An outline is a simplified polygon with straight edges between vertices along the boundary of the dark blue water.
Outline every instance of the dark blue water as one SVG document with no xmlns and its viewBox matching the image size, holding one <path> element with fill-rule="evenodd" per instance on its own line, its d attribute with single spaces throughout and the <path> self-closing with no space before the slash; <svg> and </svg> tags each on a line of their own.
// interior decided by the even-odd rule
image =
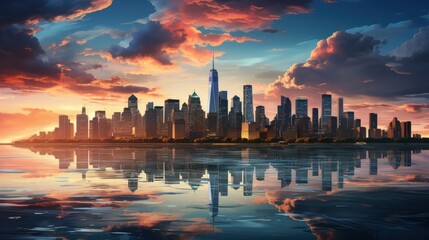
<svg viewBox="0 0 429 240">
<path fill-rule="evenodd" d="M 30 146 L 24 147 L 0 146 L 0 239 L 239 239 L 429 239 L 429 152 L 421 147 L 400 145 L 333 146 L 291 146 L 283 148 L 232 146 L 193 147 L 153 145 L 142 147 L 110 146 L 97 145 L 93 146 Z"/>
</svg>

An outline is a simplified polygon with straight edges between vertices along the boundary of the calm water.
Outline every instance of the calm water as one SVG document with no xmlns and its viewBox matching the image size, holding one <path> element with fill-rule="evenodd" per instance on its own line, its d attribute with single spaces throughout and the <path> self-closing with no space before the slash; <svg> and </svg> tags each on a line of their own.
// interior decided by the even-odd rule
<svg viewBox="0 0 429 240">
<path fill-rule="evenodd" d="M 350 147 L 288 147 L 284 149 L 277 148 L 215 147 L 164 147 L 156 145 L 145 148 L 133 148 L 100 146 L 86 147 L 33 146 L 28 148 L 7 146 L 0 146 L 0 239 L 241 239 L 429 239 L 429 150 L 403 146 L 391 148 L 380 146 Z"/>
</svg>

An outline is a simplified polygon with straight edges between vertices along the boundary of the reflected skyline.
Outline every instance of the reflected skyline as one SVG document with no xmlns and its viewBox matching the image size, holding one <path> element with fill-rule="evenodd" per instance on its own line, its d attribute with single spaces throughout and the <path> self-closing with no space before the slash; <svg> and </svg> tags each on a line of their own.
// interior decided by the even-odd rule
<svg viewBox="0 0 429 240">
<path fill-rule="evenodd" d="M 0 176 L 4 183 L 0 186 L 0 210 L 8 223 L 0 231 L 1 237 L 19 236 L 23 234 L 71 237 L 87 235 L 89 239 L 110 238 L 117 232 L 126 232 L 127 239 L 140 239 L 142 231 L 160 234 L 153 238 L 172 239 L 192 239 L 203 235 L 211 238 L 234 239 L 234 228 L 241 228 L 251 240 L 270 235 L 273 239 L 292 234 L 298 239 L 335 239 L 344 235 L 349 239 L 370 238 L 368 234 L 379 231 L 370 226 L 350 207 L 359 204 L 357 211 L 368 211 L 366 218 L 374 219 L 380 225 L 383 219 L 371 214 L 400 214 L 418 211 L 423 213 L 429 210 L 426 206 L 409 204 L 396 208 L 379 209 L 380 205 L 367 202 L 372 200 L 359 193 L 369 192 L 377 199 L 386 197 L 407 202 L 413 198 L 419 202 L 428 200 L 425 196 L 417 193 L 427 188 L 427 176 L 424 164 L 429 152 L 416 147 L 400 147 L 395 150 L 380 146 L 352 147 L 311 147 L 301 146 L 282 148 L 250 148 L 238 146 L 188 147 L 174 147 L 156 146 L 128 148 L 103 146 L 79 147 L 49 146 L 33 145 L 29 147 L 10 147 L 9 151 L 21 157 L 23 163 L 4 165 L 8 158 L 4 154 Z M 351 221 L 362 222 L 364 228 L 356 230 L 348 220 L 334 221 L 342 206 L 347 206 Z M 426 232 L 412 219 L 413 226 L 406 224 L 404 234 L 412 230 L 427 236 Z M 40 213 L 45 222 L 23 220 L 36 217 Z M 17 229 L 12 233 L 6 230 L 8 226 Z M 90 220 L 97 216 L 105 220 L 99 221 Z M 253 232 L 252 226 L 257 228 L 262 232 Z M 60 226 L 68 226 L 64 230 L 56 228 Z M 123 235 L 112 237 L 121 240 Z M 328 230 L 320 225 L 330 225 Z M 22 220 L 10 222 L 17 217 Z M 391 202 L 382 202 L 388 206 Z M 10 186 L 16 186 L 14 191 Z"/>
</svg>

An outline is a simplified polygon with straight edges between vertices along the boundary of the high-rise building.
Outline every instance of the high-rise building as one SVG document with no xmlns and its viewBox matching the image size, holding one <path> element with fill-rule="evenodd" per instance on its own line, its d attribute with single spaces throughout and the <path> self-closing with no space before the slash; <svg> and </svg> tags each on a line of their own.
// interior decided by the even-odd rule
<svg viewBox="0 0 429 240">
<path fill-rule="evenodd" d="M 189 95 L 188 102 L 188 118 L 189 122 L 188 124 L 189 138 L 191 139 L 200 138 L 204 137 L 205 133 L 205 113 L 202 109 L 201 105 L 200 98 L 195 92 L 191 95 Z"/>
<path fill-rule="evenodd" d="M 138 110 L 138 101 L 137 97 L 133 94 L 128 98 L 128 108 L 132 110 L 130 111 L 137 110 Z"/>
<path fill-rule="evenodd" d="M 389 123 L 387 131 L 387 138 L 396 139 L 402 138 L 401 137 L 401 124 L 397 117 L 394 117 L 392 121 Z"/>
<path fill-rule="evenodd" d="M 76 117 L 76 136 L 75 134 L 76 139 L 88 139 L 88 133 L 89 135 L 88 129 L 89 131 L 89 125 L 88 127 L 89 121 L 88 116 L 86 113 L 86 108 L 82 106 L 82 110 L 81 114 L 77 114 Z"/>
<path fill-rule="evenodd" d="M 145 134 L 146 138 L 154 138 L 158 137 L 158 131 L 161 131 L 161 127 L 162 123 L 158 127 L 158 123 L 157 112 L 155 108 L 154 110 L 153 104 L 148 103 L 144 116 L 144 121 L 145 125 L 144 130 L 145 128 Z M 163 107 L 161 105 L 161 112 L 160 116 L 161 122 L 163 117 L 162 112 Z"/>
<path fill-rule="evenodd" d="M 100 138 L 98 136 L 98 118 L 96 117 L 95 116 L 92 120 L 91 119 L 89 124 L 90 126 L 90 139 L 96 139 Z"/>
<path fill-rule="evenodd" d="M 318 115 L 318 108 L 313 108 L 312 111 L 312 132 L 314 133 L 318 133 L 319 127 L 318 122 L 319 124 Z"/>
<path fill-rule="evenodd" d="M 404 138 L 411 138 L 412 134 L 411 136 L 411 122 L 409 121 L 404 121 L 406 122 L 401 122 L 401 137 Z"/>
<path fill-rule="evenodd" d="M 380 138 L 382 137 L 382 133 L 380 128 L 379 130 L 378 127 L 377 114 L 375 113 L 370 113 L 369 116 L 369 120 L 368 137 L 370 138 L 374 138 L 375 139 Z"/>
<path fill-rule="evenodd" d="M 377 114 L 375 113 L 370 113 L 369 116 L 369 129 L 377 129 L 378 127 L 377 118 Z"/>
<path fill-rule="evenodd" d="M 343 118 L 347 119 L 345 121 L 346 125 L 345 128 L 350 129 L 354 128 L 355 121 L 354 116 L 354 112 L 352 111 L 348 111 L 343 113 Z"/>
<path fill-rule="evenodd" d="M 327 127 L 327 123 L 328 119 L 332 114 L 332 95 L 328 94 L 322 94 L 322 103 L 321 122 L 321 129 L 326 129 Z"/>
<path fill-rule="evenodd" d="M 214 55 L 213 58 L 213 63 L 211 71 L 210 69 L 209 79 L 208 98 L 208 113 L 218 113 L 219 101 L 218 79 L 218 73 L 214 66 Z"/>
<path fill-rule="evenodd" d="M 162 106 L 155 106 L 154 108 L 155 112 L 156 124 L 155 123 L 156 129 L 156 136 L 158 137 L 162 137 L 162 126 L 164 122 L 163 123 L 164 111 L 164 107 Z"/>
<path fill-rule="evenodd" d="M 354 128 L 361 127 L 361 119 L 355 119 L 354 124 Z"/>
<path fill-rule="evenodd" d="M 102 139 L 106 138 L 110 138 L 112 135 L 112 130 L 111 132 L 112 126 L 112 120 L 105 117 L 98 119 L 98 138 Z M 131 132 L 128 132 L 127 136 L 129 136 L 132 134 L 132 130 Z"/>
<path fill-rule="evenodd" d="M 308 116 L 308 99 L 306 98 L 297 98 L 296 101 L 296 116 L 297 118 L 306 117 Z"/>
<path fill-rule="evenodd" d="M 59 115 L 59 125 L 57 139 L 70 139 L 73 134 L 73 130 L 71 133 L 70 130 L 70 121 L 67 115 Z"/>
<path fill-rule="evenodd" d="M 225 136 L 227 135 L 228 125 L 228 102 L 227 91 L 220 91 L 219 94 L 219 105 L 218 124 L 218 136 Z"/>
<path fill-rule="evenodd" d="M 342 115 L 343 117 L 344 107 L 343 97 L 339 97 L 338 100 L 338 119 L 339 123 L 338 123 L 339 125 L 337 126 L 342 127 L 340 126 Z"/>
<path fill-rule="evenodd" d="M 328 120 L 327 131 L 326 133 L 331 137 L 336 137 L 337 135 L 337 117 L 331 116 Z"/>
<path fill-rule="evenodd" d="M 172 137 L 172 129 L 173 119 L 171 119 L 172 113 L 174 111 L 178 111 L 180 108 L 180 101 L 177 99 L 166 99 L 164 103 L 164 122 L 165 126 L 167 129 L 166 137 Z"/>
<path fill-rule="evenodd" d="M 128 108 L 124 108 L 122 113 L 121 115 L 121 119 L 122 135 L 125 136 L 130 136 L 132 135 L 133 121 L 132 122 L 133 116 L 130 108 L 126 107 Z"/>
<path fill-rule="evenodd" d="M 168 99 L 164 101 L 164 123 L 171 123 L 171 114 L 173 110 L 176 111 L 180 109 L 180 101 L 177 99 Z"/>
<path fill-rule="evenodd" d="M 243 118 L 243 122 L 249 122 L 247 123 L 254 122 L 253 100 L 252 85 L 244 85 L 243 88 L 243 96 L 244 100 L 243 105 L 244 111 Z"/>
<path fill-rule="evenodd" d="M 262 131 L 265 127 L 265 126 L 269 124 L 267 124 L 267 118 L 265 114 L 265 107 L 263 106 L 257 106 L 255 112 L 255 121 L 258 125 L 260 130 Z"/>
<path fill-rule="evenodd" d="M 292 109 L 291 102 L 289 98 L 284 96 L 281 96 L 281 103 L 277 108 L 277 120 L 275 124 L 276 126 L 276 136 L 279 137 L 283 137 L 283 132 L 287 130 L 291 130 L 292 126 L 291 121 Z"/>
<path fill-rule="evenodd" d="M 236 95 L 232 98 L 231 103 L 231 108 L 229 114 L 229 116 L 228 137 L 237 138 L 241 136 L 242 114 L 242 103 L 237 95 Z"/>
</svg>

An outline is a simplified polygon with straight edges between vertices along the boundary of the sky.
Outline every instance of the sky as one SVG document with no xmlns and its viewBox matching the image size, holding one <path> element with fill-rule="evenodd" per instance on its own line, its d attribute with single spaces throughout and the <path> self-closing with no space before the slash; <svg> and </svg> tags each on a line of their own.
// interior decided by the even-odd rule
<svg viewBox="0 0 429 240">
<path fill-rule="evenodd" d="M 51 130 L 58 124 L 58 114 L 68 114 L 73 121 L 84 105 L 91 118 L 96 110 L 106 110 L 108 116 L 126 107 L 128 95 L 135 94 L 139 99 L 139 107 L 144 110 L 146 103 L 150 101 L 162 106 L 165 99 L 172 98 L 184 102 L 194 90 L 201 98 L 203 108 L 207 110 L 208 77 L 214 52 L 215 66 L 219 73 L 219 90 L 227 90 L 229 99 L 236 95 L 242 98 L 244 84 L 253 84 L 254 106 L 263 105 L 269 118 L 273 119 L 281 95 L 290 97 L 294 109 L 295 97 L 309 98 L 309 109 L 321 106 L 321 93 L 333 94 L 333 115 L 337 115 L 337 98 L 344 97 L 345 110 L 355 111 L 356 118 L 361 118 L 363 126 L 367 126 L 370 111 L 378 113 L 380 128 L 384 128 L 395 115 L 401 121 L 413 121 L 412 131 L 429 137 L 429 2 L 417 0 L 184 0 L 8 0 L 1 2 L 0 15 L 0 142 L 7 142 L 29 136 L 40 131 Z"/>
</svg>

